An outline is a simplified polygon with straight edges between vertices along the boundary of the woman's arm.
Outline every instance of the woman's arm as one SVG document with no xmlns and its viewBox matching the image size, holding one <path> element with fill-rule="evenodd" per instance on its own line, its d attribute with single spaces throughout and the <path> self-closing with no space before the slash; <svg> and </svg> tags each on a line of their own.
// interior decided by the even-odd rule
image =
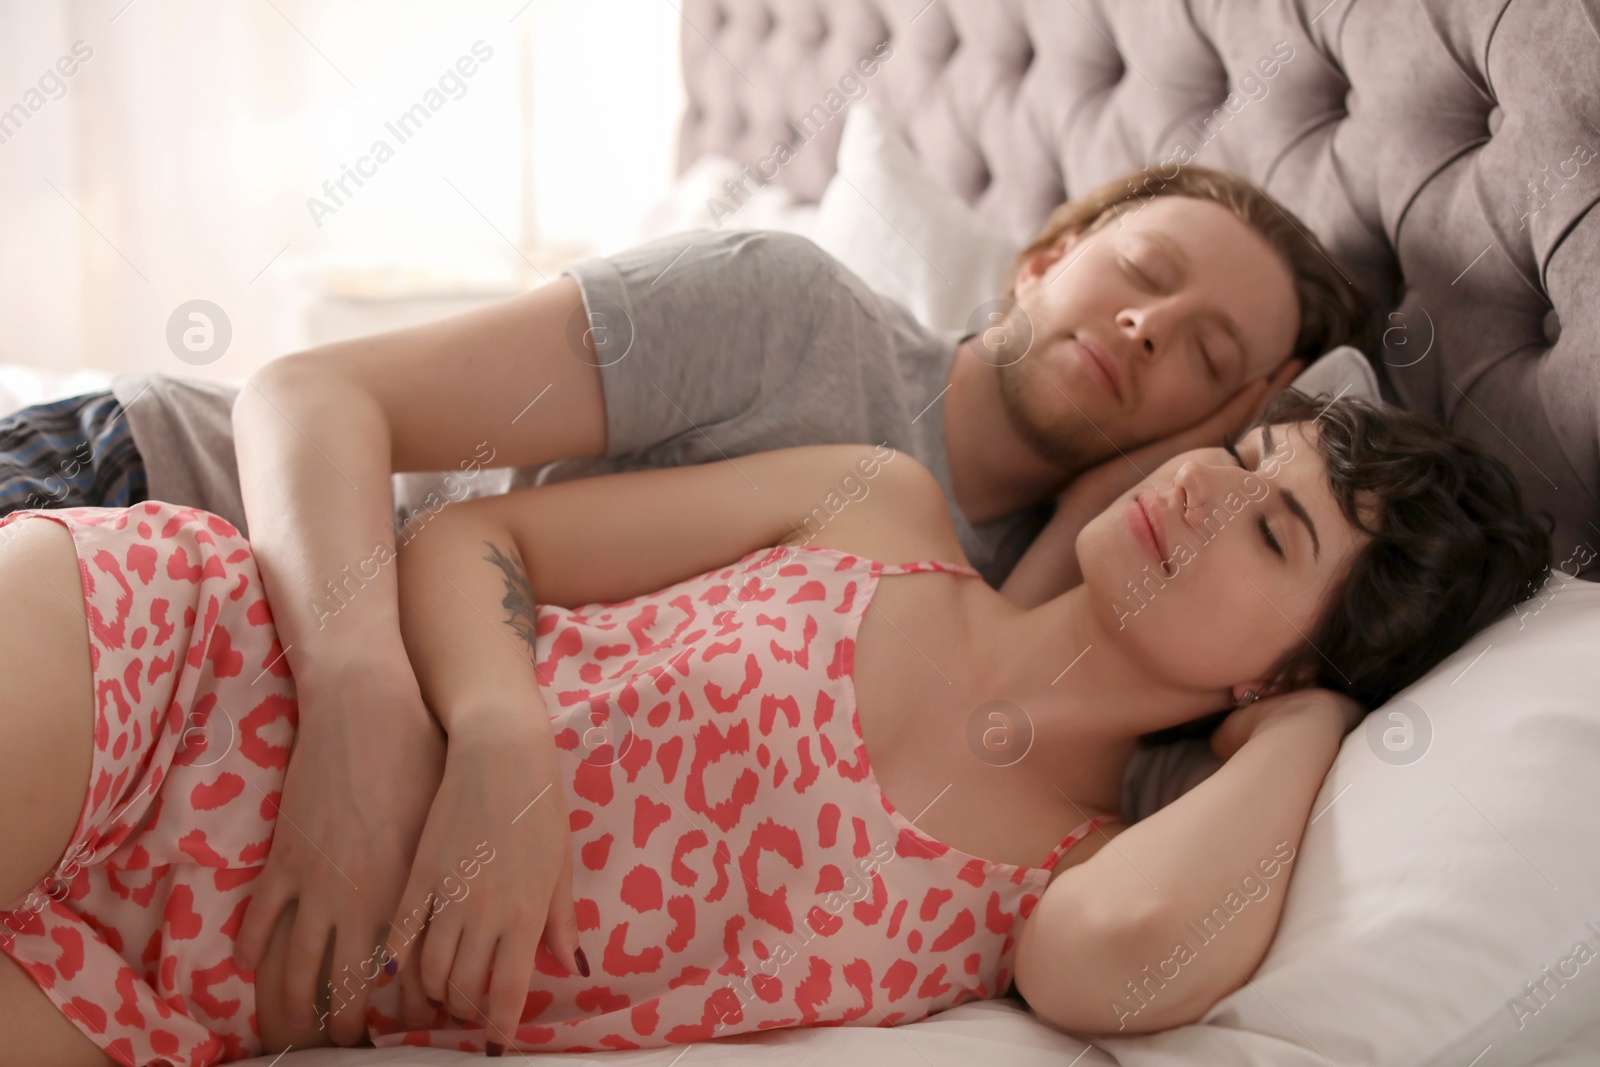
<svg viewBox="0 0 1600 1067">
<path fill-rule="evenodd" d="M 299 735 L 287 772 L 282 802 L 284 822 L 297 830 L 277 837 L 240 934 L 237 956 L 243 966 L 256 966 L 284 906 L 299 901 L 284 985 L 291 1022 L 309 1027 L 318 970 L 331 937 L 334 973 L 361 966 L 382 942 L 443 762 L 438 733 L 423 704 L 400 634 L 393 556 L 391 473 L 396 470 L 452 470 L 491 456 L 495 465 L 521 465 L 605 450 L 604 408 L 597 369 L 568 349 L 567 325 L 583 309 L 576 282 L 566 278 L 481 311 L 410 329 L 333 344 L 275 361 L 249 379 L 232 412 L 241 485 L 256 558 L 299 694 Z M 335 1041 L 351 1043 L 364 1033 L 363 1005 L 357 1002 L 331 1020 Z"/>
<path fill-rule="evenodd" d="M 1196 1021 L 1217 1001 L 1243 984 L 1259 965 L 1273 937 L 1310 809 L 1358 707 L 1344 698 L 1321 690 L 1303 690 L 1265 699 L 1231 717 L 1218 732 L 1223 744 L 1245 733 L 1249 737 L 1213 775 L 1178 800 L 1122 832 L 1114 844 L 1052 881 L 1018 940 L 1017 988 L 1041 1017 L 1062 1029 L 1090 1033 L 1142 1033 Z"/>
<path fill-rule="evenodd" d="M 940 490 L 931 475 L 909 458 L 860 446 L 826 446 L 769 452 L 706 465 L 593 477 L 464 502 L 440 513 L 425 533 L 399 550 L 401 628 L 424 699 L 450 735 L 446 767 L 388 943 L 398 967 L 410 966 L 412 935 L 430 918 L 429 902 L 463 859 L 487 853 L 462 900 L 435 914 L 421 949 L 421 987 L 461 1018 L 472 1018 L 486 1006 L 489 1040 L 509 1047 L 541 937 L 564 966 L 584 973 L 570 890 L 571 846 L 554 734 L 535 670 L 535 603 L 571 606 L 640 596 L 779 543 L 812 525 L 817 541 L 891 562 L 959 552 Z M 616 758 L 598 746 L 618 743 L 597 722 L 587 757 Z"/>
<path fill-rule="evenodd" d="M 519 699 L 538 695 L 530 668 L 533 603 L 571 606 L 628 599 L 730 563 L 759 548 L 802 539 L 820 547 L 839 547 L 889 563 L 960 552 L 936 481 L 917 461 L 884 446 L 831 445 L 781 449 L 703 465 L 595 476 L 464 502 L 440 513 L 427 534 L 401 549 L 401 618 L 410 659 L 427 703 L 452 735 L 482 714 L 506 715 L 509 692 Z M 486 642 L 491 619 L 499 636 Z"/>
</svg>

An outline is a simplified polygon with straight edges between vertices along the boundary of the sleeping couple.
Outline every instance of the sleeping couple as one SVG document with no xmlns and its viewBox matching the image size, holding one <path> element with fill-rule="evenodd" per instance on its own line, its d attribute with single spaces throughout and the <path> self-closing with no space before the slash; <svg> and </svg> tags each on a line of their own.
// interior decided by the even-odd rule
<svg viewBox="0 0 1600 1067">
<path fill-rule="evenodd" d="M 932 333 L 803 239 L 768 233 L 698 232 L 583 264 L 524 296 L 460 317 L 274 361 L 237 392 L 161 376 L 22 412 L 0 425 L 10 512 L 0 529 L 1 651 L 0 750 L 1 1064 L 209 1064 L 318 1044 L 422 1045 L 487 1053 L 643 1048 L 797 1025 L 894 1025 L 1014 989 L 1046 1023 L 1081 1034 L 1148 1032 L 1194 1021 L 1251 975 L 1272 941 L 1284 893 L 1253 901 L 1169 981 L 1147 976 L 1246 876 L 1289 878 L 1313 802 L 1346 732 L 1534 588 L 1549 544 L 1501 464 L 1422 417 L 1367 400 L 1310 398 L 1284 386 L 1317 354 L 1361 334 L 1368 313 L 1305 229 L 1247 182 L 1192 166 L 1144 200 L 1120 180 L 1060 208 L 1015 264 L 1009 291 L 1033 338 L 1020 357 L 989 336 Z M 1151 734 L 1205 737 L 1221 767 L 1153 813 L 1123 804 Z M 391 477 L 448 470 L 458 491 L 395 521 Z M 478 491 L 509 468 L 512 491 Z"/>
</svg>

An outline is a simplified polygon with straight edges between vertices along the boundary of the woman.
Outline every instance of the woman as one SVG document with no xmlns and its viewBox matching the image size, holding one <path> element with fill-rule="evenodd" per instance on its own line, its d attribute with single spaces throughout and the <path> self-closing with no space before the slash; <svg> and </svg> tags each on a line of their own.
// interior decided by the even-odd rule
<svg viewBox="0 0 1600 1067">
<path fill-rule="evenodd" d="M 1549 543 L 1499 464 L 1418 416 L 1347 399 L 1325 406 L 1288 393 L 1238 445 L 1179 455 L 1084 528 L 1078 547 L 1085 583 L 1032 611 L 1009 604 L 964 566 L 938 485 L 908 457 L 852 446 L 783 450 L 718 464 L 565 483 L 448 508 L 400 554 L 401 624 L 427 700 L 449 737 L 438 788 L 392 937 L 357 974 L 329 975 L 328 1014 L 359 984 L 371 984 L 367 1022 L 377 1044 L 429 1044 L 486 1052 L 644 1047 L 790 1025 L 892 1025 L 1015 986 L 1044 1020 L 1078 1032 L 1149 1031 L 1192 1020 L 1249 977 L 1271 941 L 1283 893 L 1253 899 L 1168 982 L 1147 980 L 1190 916 L 1208 912 L 1246 877 L 1286 878 L 1315 794 L 1360 706 L 1385 700 L 1526 594 L 1544 569 Z M 241 917 L 267 847 L 295 831 L 272 823 L 294 725 L 293 690 L 247 546 L 225 522 L 166 504 L 13 515 L 0 571 L 9 605 L 0 653 L 31 668 L 1 710 L 11 739 L 0 774 L 0 894 L 13 901 L 0 969 L 1 1061 L 209 1063 L 326 1040 L 317 1026 L 287 1017 L 274 980 L 297 950 L 280 925 L 254 975 L 232 963 Z M 1232 706 L 1212 743 L 1227 764 L 1186 796 L 1131 828 L 1115 822 L 1117 785 L 1140 736 Z M 90 644 L 69 586 L 81 578 Z"/>
</svg>

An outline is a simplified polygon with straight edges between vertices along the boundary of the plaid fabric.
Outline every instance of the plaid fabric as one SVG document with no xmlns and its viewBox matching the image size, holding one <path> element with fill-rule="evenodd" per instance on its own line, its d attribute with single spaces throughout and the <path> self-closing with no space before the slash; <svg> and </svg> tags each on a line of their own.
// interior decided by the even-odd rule
<svg viewBox="0 0 1600 1067">
<path fill-rule="evenodd" d="M 110 391 L 100 391 L 24 408 L 0 421 L 0 516 L 24 508 L 125 507 L 147 500 L 146 473 L 121 405 Z"/>
</svg>

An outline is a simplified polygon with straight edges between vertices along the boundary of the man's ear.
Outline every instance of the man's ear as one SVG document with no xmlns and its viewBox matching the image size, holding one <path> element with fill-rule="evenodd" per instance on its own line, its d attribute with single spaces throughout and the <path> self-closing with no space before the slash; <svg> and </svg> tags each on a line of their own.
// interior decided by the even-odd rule
<svg viewBox="0 0 1600 1067">
<path fill-rule="evenodd" d="M 1042 281 L 1050 269 L 1064 258 L 1067 254 L 1079 241 L 1079 234 L 1075 231 L 1070 231 L 1051 244 L 1029 255 L 1023 262 L 1018 272 L 1014 287 L 1018 295 Z"/>
</svg>

